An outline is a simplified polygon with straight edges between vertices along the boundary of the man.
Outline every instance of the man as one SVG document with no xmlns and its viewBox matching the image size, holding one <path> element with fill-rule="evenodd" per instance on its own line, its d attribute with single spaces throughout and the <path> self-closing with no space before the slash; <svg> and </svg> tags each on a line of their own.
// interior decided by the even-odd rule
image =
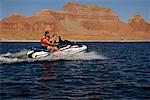
<svg viewBox="0 0 150 100">
<path fill-rule="evenodd" d="M 44 35 L 42 36 L 41 40 L 41 44 L 43 48 L 48 50 L 48 51 L 52 53 L 56 51 L 58 51 L 58 49 L 55 43 L 54 42 L 56 39 L 56 37 L 50 37 L 49 31 L 46 31 Z"/>
<path fill-rule="evenodd" d="M 50 36 L 49 42 L 52 44 L 53 49 L 50 51 L 53 52 L 60 50 L 57 48 L 57 44 L 58 45 L 56 41 L 57 41 L 58 36 L 54 33 L 53 32 Z"/>
</svg>

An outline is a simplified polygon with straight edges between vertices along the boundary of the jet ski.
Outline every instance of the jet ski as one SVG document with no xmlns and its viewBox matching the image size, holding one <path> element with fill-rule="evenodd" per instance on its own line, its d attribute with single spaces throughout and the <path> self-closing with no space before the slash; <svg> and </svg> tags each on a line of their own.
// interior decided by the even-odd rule
<svg viewBox="0 0 150 100">
<path fill-rule="evenodd" d="M 30 51 L 27 52 L 27 57 L 30 58 L 38 58 L 50 56 L 50 55 L 55 56 L 68 55 L 72 56 L 77 54 L 81 52 L 83 52 L 88 48 L 86 47 L 88 46 L 79 44 L 66 40 L 62 41 L 64 40 L 61 40 L 60 36 L 59 38 L 59 44 L 58 46 L 59 50 L 55 52 L 51 53 L 46 49 L 44 49 L 41 47 L 32 47 Z"/>
</svg>

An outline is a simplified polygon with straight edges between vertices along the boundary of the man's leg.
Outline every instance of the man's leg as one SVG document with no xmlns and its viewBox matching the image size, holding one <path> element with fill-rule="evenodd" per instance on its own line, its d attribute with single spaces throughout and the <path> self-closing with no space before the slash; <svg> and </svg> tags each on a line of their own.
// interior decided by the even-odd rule
<svg viewBox="0 0 150 100">
<path fill-rule="evenodd" d="M 54 49 L 56 51 L 60 50 L 55 46 Z"/>
<path fill-rule="evenodd" d="M 54 51 L 52 49 L 54 48 L 51 46 L 47 46 L 47 50 L 52 53 Z"/>
<path fill-rule="evenodd" d="M 48 46 L 47 48 L 49 52 L 53 53 L 54 52 L 60 50 L 55 46 L 51 47 L 53 46 Z"/>
<path fill-rule="evenodd" d="M 52 53 L 59 50 L 58 49 L 55 45 L 54 47 L 52 47 L 51 51 Z"/>
</svg>

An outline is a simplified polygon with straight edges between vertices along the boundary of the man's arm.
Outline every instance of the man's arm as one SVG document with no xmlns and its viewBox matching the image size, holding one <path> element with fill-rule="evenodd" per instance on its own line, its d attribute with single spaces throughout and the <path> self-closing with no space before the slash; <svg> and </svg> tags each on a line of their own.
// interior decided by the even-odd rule
<svg viewBox="0 0 150 100">
<path fill-rule="evenodd" d="M 46 39 L 43 40 L 49 45 L 52 46 L 58 46 L 54 43 L 51 43 Z"/>
</svg>

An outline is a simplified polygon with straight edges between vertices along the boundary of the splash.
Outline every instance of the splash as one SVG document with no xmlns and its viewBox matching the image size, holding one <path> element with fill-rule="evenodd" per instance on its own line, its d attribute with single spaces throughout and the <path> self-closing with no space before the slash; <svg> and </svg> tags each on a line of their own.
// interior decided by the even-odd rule
<svg viewBox="0 0 150 100">
<path fill-rule="evenodd" d="M 9 52 L 5 54 L 1 54 L 0 57 L 0 64 L 7 63 L 11 63 L 20 62 L 27 61 L 27 58 L 26 53 L 29 51 L 25 50 L 22 50 L 22 51 L 14 53 L 11 53 Z"/>
<path fill-rule="evenodd" d="M 106 59 L 106 57 L 105 57 L 102 55 L 101 55 L 94 51 L 90 52 L 82 52 L 77 54 L 73 56 L 64 58 L 64 60 L 95 60 L 102 59 Z"/>
<path fill-rule="evenodd" d="M 1 54 L 0 57 L 0 64 L 8 64 L 15 63 L 24 62 L 28 62 L 43 61 L 53 61 L 62 59 L 63 60 L 92 60 L 101 59 L 105 59 L 107 58 L 102 55 L 98 54 L 99 53 L 92 51 L 94 52 L 83 52 L 73 55 L 68 55 L 70 54 L 64 55 L 63 55 L 55 56 L 57 55 L 53 56 L 55 55 L 50 55 L 46 57 L 42 58 L 38 58 L 34 59 L 28 58 L 26 54 L 27 54 L 28 50 L 24 50 L 16 53 L 11 53 Z"/>
</svg>

